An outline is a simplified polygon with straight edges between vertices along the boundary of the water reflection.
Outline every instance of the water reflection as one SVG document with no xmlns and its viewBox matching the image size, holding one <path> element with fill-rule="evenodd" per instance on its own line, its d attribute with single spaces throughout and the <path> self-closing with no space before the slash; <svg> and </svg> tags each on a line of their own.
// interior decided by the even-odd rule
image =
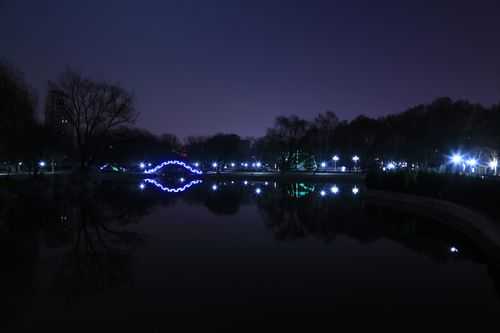
<svg viewBox="0 0 500 333">
<path fill-rule="evenodd" d="M 204 263 L 205 248 L 202 241 L 191 241 L 210 233 L 212 229 L 200 230 L 193 227 L 177 234 L 174 227 L 168 234 L 162 229 L 152 229 L 150 219 L 154 218 L 158 225 L 169 226 L 185 218 L 190 224 L 199 219 L 219 223 L 226 221 L 233 228 L 254 209 L 257 213 L 252 219 L 253 225 L 265 226 L 265 235 L 242 228 L 250 241 L 244 251 L 238 254 L 242 265 L 249 265 L 259 272 L 260 262 L 243 262 L 253 255 L 261 257 L 263 239 L 273 239 L 301 250 L 305 257 L 309 249 L 299 240 L 318 240 L 320 244 L 328 244 L 322 249 L 325 253 L 339 240 L 347 238 L 363 246 L 389 240 L 438 264 L 455 265 L 462 263 L 473 263 L 487 267 L 490 279 L 499 287 L 499 271 L 495 262 L 477 246 L 473 238 L 449 227 L 412 214 L 368 204 L 363 198 L 366 190 L 362 184 L 294 182 L 290 183 L 244 180 L 202 181 L 195 179 L 147 179 L 137 183 L 112 182 L 76 183 L 71 180 L 59 179 L 28 185 L 5 188 L 0 191 L 0 258 L 6 268 L 0 278 L 0 285 L 9 309 L 11 318 L 23 318 L 27 307 L 40 293 L 40 276 L 49 276 L 50 287 L 42 293 L 47 297 L 38 302 L 54 302 L 53 298 L 61 297 L 68 309 L 82 302 L 82 298 L 99 300 L 99 296 L 120 287 L 136 288 L 135 276 L 154 275 L 157 271 L 145 271 L 134 268 L 138 263 L 153 257 L 174 257 L 187 263 L 178 265 L 196 276 Z M 234 252 L 233 237 L 222 231 L 213 243 L 211 238 L 209 248 L 226 248 Z M 148 256 L 141 252 L 153 236 L 159 238 L 162 245 L 170 246 L 168 253 L 159 250 Z M 161 259 L 164 270 L 180 273 Z M 269 245 L 264 255 L 272 257 L 276 249 Z M 197 213 L 196 218 L 189 218 L 186 209 Z M 50 269 L 46 258 L 55 258 Z M 348 257 L 353 254 L 347 252 L 338 254 Z M 304 268 L 297 265 L 296 270 L 300 272 Z M 151 288 L 165 288 L 160 284 Z M 289 279 L 300 279 L 298 275 Z"/>
<path fill-rule="evenodd" d="M 186 190 L 195 185 L 203 183 L 202 182 L 202 180 L 196 179 L 197 180 L 192 180 L 185 184 L 181 186 L 171 187 L 163 185 L 161 181 L 154 179 L 145 179 L 140 183 L 139 188 L 141 189 L 145 189 L 145 184 L 151 184 L 160 189 L 161 191 L 171 193 L 177 193 L 186 191 Z M 179 182 L 184 183 L 185 179 L 181 178 Z"/>
</svg>

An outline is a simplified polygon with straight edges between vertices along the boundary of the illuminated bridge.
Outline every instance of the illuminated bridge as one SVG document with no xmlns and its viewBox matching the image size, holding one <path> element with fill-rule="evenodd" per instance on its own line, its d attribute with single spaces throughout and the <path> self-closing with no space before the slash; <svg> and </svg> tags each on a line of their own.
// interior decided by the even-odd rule
<svg viewBox="0 0 500 333">
<path fill-rule="evenodd" d="M 200 169 L 192 167 L 192 166 L 182 161 L 176 160 L 167 160 L 150 169 L 147 169 L 143 172 L 146 174 L 155 174 L 159 172 L 164 168 L 168 166 L 179 166 L 183 168 L 193 174 L 198 175 L 202 175 L 203 173 Z"/>
</svg>

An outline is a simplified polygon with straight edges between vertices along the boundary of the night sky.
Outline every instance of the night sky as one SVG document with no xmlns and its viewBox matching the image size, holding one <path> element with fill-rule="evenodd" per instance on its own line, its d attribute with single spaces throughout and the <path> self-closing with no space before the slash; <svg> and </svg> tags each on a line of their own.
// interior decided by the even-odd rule
<svg viewBox="0 0 500 333">
<path fill-rule="evenodd" d="M 232 132 L 245 136 L 261 136 L 277 116 L 295 114 L 311 120 L 318 112 L 333 110 L 343 119 L 351 119 L 360 114 L 376 116 L 403 111 L 414 104 L 427 103 L 440 96 L 463 98 L 489 105 L 500 102 L 500 1 L 346 1 L 271 1 L 243 0 L 157 1 L 46 1 L 0 0 L 0 57 L 24 71 L 27 79 L 37 90 L 42 104 L 48 80 L 55 78 L 69 65 L 95 78 L 115 81 L 134 92 L 137 109 L 142 113 L 137 125 L 157 133 L 169 132 L 180 136 L 213 134 L 217 132 Z"/>
</svg>

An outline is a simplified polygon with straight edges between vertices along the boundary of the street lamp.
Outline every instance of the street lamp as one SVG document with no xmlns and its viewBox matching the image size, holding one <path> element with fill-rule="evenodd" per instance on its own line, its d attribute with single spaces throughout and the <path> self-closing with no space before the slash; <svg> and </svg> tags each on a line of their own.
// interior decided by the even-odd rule
<svg viewBox="0 0 500 333">
<path fill-rule="evenodd" d="M 456 153 L 452 155 L 450 159 L 453 164 L 455 165 L 459 165 L 463 162 L 463 158 L 460 154 L 456 154 Z"/>
<path fill-rule="evenodd" d="M 477 165 L 478 164 L 477 159 L 473 158 L 469 158 L 466 162 L 466 163 L 470 168 L 472 173 L 474 173 L 475 172 L 475 168 Z"/>
<path fill-rule="evenodd" d="M 467 165 L 471 167 L 475 167 L 477 164 L 477 160 L 475 158 L 471 158 L 466 161 Z"/>
<path fill-rule="evenodd" d="M 45 167 L 46 163 L 44 161 L 40 161 L 39 164 L 40 167 Z"/>
<path fill-rule="evenodd" d="M 326 168 L 326 164 L 327 166 L 326 162 L 321 162 L 321 168 Z"/>
<path fill-rule="evenodd" d="M 339 157 L 336 155 L 334 155 L 332 159 L 334 162 L 334 170 L 336 171 L 337 168 L 336 167 L 338 160 L 339 162 Z"/>
<path fill-rule="evenodd" d="M 218 164 L 217 162 L 213 162 L 212 165 L 212 166 L 214 169 L 217 168 Z"/>
<path fill-rule="evenodd" d="M 355 165 L 355 171 L 357 168 L 357 163 L 358 163 L 360 159 L 356 154 L 352 159 Z"/>
<path fill-rule="evenodd" d="M 498 160 L 495 158 L 493 159 L 489 162 L 489 167 L 493 170 L 495 177 L 497 174 Z"/>
</svg>

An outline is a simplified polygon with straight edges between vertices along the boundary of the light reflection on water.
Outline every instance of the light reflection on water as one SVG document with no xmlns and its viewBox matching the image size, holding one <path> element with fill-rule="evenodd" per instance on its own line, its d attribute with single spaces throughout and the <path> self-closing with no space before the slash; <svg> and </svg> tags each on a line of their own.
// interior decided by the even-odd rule
<svg viewBox="0 0 500 333">
<path fill-rule="evenodd" d="M 363 184 L 337 183 L 279 182 L 229 179 L 218 181 L 213 180 L 150 178 L 132 184 L 107 182 L 95 185 L 90 193 L 59 188 L 33 203 L 20 201 L 10 203 L 17 214 L 6 216 L 6 221 L 17 228 L 26 217 L 45 221 L 39 228 L 12 234 L 23 239 L 22 244 L 3 242 L 2 254 L 17 253 L 16 258 L 25 268 L 38 291 L 29 297 L 15 302 L 44 305 L 29 315 L 20 310 L 18 316 L 29 321 L 56 318 L 60 310 L 80 320 L 98 317 L 99 304 L 108 304 L 106 315 L 122 319 L 122 308 L 136 315 L 145 311 L 193 311 L 198 308 L 209 312 L 219 306 L 247 306 L 256 312 L 276 309 L 300 311 L 330 311 L 355 305 L 357 311 L 371 311 L 378 306 L 396 311 L 410 308 L 425 312 L 440 309 L 495 312 L 499 311 L 498 286 L 500 280 L 497 268 L 468 236 L 434 221 L 395 209 L 380 208 L 365 201 L 366 189 Z M 25 287 L 15 272 L 6 272 L 1 285 L 21 289 Z M 25 237 L 31 242 L 28 252 Z M 89 306 L 78 307 L 83 302 Z"/>
</svg>

